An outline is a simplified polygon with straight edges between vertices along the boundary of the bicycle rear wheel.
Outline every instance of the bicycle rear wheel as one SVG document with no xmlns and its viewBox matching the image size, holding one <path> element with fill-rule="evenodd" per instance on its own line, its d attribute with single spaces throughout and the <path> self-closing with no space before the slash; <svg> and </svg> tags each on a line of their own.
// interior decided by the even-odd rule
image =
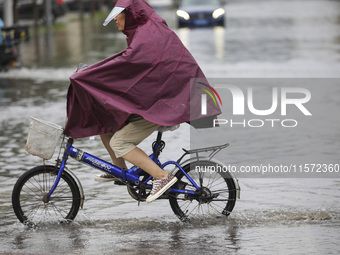
<svg viewBox="0 0 340 255">
<path fill-rule="evenodd" d="M 12 195 L 12 203 L 14 211 L 19 221 L 25 224 L 35 224 L 43 222 L 73 220 L 77 214 L 80 206 L 81 198 L 79 188 L 75 181 L 68 173 L 64 171 L 61 177 L 60 182 L 48 201 L 46 201 L 46 197 L 55 182 L 58 172 L 58 170 L 53 166 L 38 166 L 24 173 L 18 180 L 14 187 Z"/>
<path fill-rule="evenodd" d="M 169 199 L 170 204 L 173 211 L 183 222 L 193 217 L 202 215 L 219 216 L 228 216 L 232 211 L 236 202 L 236 190 L 234 182 L 229 173 L 221 171 L 223 167 L 215 162 L 209 161 L 197 161 L 184 166 L 183 169 L 196 183 L 200 187 L 201 191 L 200 194 L 180 169 L 176 174 L 178 181 L 172 188 L 191 190 L 197 193 L 195 195 L 187 194 L 170 194 Z"/>
</svg>

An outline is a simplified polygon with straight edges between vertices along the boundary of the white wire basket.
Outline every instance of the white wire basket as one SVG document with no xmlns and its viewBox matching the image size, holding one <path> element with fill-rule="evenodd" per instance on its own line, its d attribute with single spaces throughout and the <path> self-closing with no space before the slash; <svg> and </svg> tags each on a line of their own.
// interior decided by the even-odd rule
<svg viewBox="0 0 340 255">
<path fill-rule="evenodd" d="M 47 160 L 51 159 L 58 144 L 61 136 L 63 132 L 63 128 L 60 126 L 50 122 L 38 119 L 31 117 L 30 119 L 30 123 L 28 137 L 26 145 L 26 151 L 35 156 L 37 156 Z"/>
</svg>

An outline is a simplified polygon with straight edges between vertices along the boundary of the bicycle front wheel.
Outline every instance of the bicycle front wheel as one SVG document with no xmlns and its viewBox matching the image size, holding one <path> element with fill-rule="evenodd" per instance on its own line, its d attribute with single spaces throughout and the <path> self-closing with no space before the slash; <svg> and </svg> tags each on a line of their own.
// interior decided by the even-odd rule
<svg viewBox="0 0 340 255">
<path fill-rule="evenodd" d="M 14 187 L 12 195 L 12 204 L 15 213 L 20 222 L 27 224 L 35 224 L 43 222 L 51 222 L 55 221 L 59 222 L 65 220 L 73 220 L 77 214 L 80 206 L 81 198 L 79 188 L 77 184 L 72 177 L 68 173 L 64 171 L 57 187 L 48 200 L 46 198 L 54 183 L 57 177 L 58 171 L 54 166 L 38 166 L 24 173 L 18 180 Z"/>
<path fill-rule="evenodd" d="M 223 166 L 211 161 L 196 161 L 198 162 L 193 162 L 184 166 L 183 169 L 197 185 L 201 189 L 198 191 L 180 169 L 176 174 L 178 181 L 173 187 L 173 188 L 181 190 L 189 190 L 194 192 L 196 194 L 170 194 L 169 199 L 170 204 L 173 211 L 183 222 L 193 217 L 202 215 L 219 216 L 228 216 L 234 208 L 236 201 L 236 190 L 234 182 L 231 176 L 228 172 L 223 172 Z"/>
</svg>

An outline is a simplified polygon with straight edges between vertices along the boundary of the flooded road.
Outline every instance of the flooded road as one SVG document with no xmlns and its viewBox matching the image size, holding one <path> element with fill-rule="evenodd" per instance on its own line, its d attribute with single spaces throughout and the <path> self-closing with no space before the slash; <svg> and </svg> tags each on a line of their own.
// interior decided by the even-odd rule
<svg viewBox="0 0 340 255">
<path fill-rule="evenodd" d="M 88 21 L 82 27 L 76 19 L 72 18 L 52 32 L 52 45 L 46 45 L 46 34 L 42 31 L 21 46 L 23 68 L 0 74 L 0 254 L 208 254 L 339 254 L 340 200 L 340 178 L 239 178 L 241 189 L 241 199 L 237 201 L 233 213 L 226 219 L 198 218 L 189 223 L 180 222 L 172 211 L 168 201 L 160 200 L 150 204 L 143 203 L 139 206 L 127 193 L 126 188 L 108 183 L 95 183 L 92 177 L 100 173 L 71 159 L 69 166 L 81 181 L 86 198 L 84 206 L 72 224 L 41 224 L 31 230 L 19 223 L 12 210 L 11 195 L 14 183 L 24 171 L 42 163 L 40 159 L 32 156 L 24 151 L 28 129 L 29 117 L 33 116 L 62 125 L 65 121 L 66 95 L 69 77 L 78 62 L 93 63 L 125 48 L 125 37 L 110 27 L 103 28 L 100 21 Z M 159 11 L 188 48 L 209 78 L 340 78 L 340 1 L 291 1 L 271 0 L 251 1 L 239 0 L 227 2 L 227 28 L 177 29 L 173 11 Z M 182 153 L 181 149 L 190 147 L 189 127 L 183 124 L 177 131 L 165 133 L 164 138 L 166 146 L 161 157 L 162 161 L 178 159 Z M 231 138 L 230 154 L 235 156 L 224 161 L 247 160 L 257 159 L 243 150 L 242 145 L 266 138 L 265 134 L 251 133 Z M 87 139 L 76 140 L 75 145 L 108 161 L 108 155 L 97 137 L 91 142 Z M 335 149 L 330 153 L 319 144 L 319 150 L 335 163 L 340 163 L 340 147 L 339 134 L 326 142 Z M 326 96 L 320 103 L 340 108 L 338 89 L 334 87 L 330 96 Z M 335 134 L 339 133 L 339 118 L 330 119 L 326 113 L 324 118 L 331 123 Z M 150 152 L 154 135 L 140 145 L 145 151 Z M 322 125 L 310 125 L 310 130 L 322 135 Z M 267 156 L 275 158 L 277 151 L 274 143 Z M 280 156 L 291 157 L 291 148 L 285 148 Z"/>
</svg>

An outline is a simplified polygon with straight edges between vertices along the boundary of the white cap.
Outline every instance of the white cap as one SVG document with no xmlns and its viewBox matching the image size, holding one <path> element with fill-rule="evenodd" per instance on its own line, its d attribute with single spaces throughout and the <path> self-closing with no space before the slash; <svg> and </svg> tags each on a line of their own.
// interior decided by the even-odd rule
<svg viewBox="0 0 340 255">
<path fill-rule="evenodd" d="M 103 26 L 105 26 L 111 21 L 126 8 L 120 7 L 114 7 L 108 16 L 105 20 L 103 24 Z"/>
</svg>

